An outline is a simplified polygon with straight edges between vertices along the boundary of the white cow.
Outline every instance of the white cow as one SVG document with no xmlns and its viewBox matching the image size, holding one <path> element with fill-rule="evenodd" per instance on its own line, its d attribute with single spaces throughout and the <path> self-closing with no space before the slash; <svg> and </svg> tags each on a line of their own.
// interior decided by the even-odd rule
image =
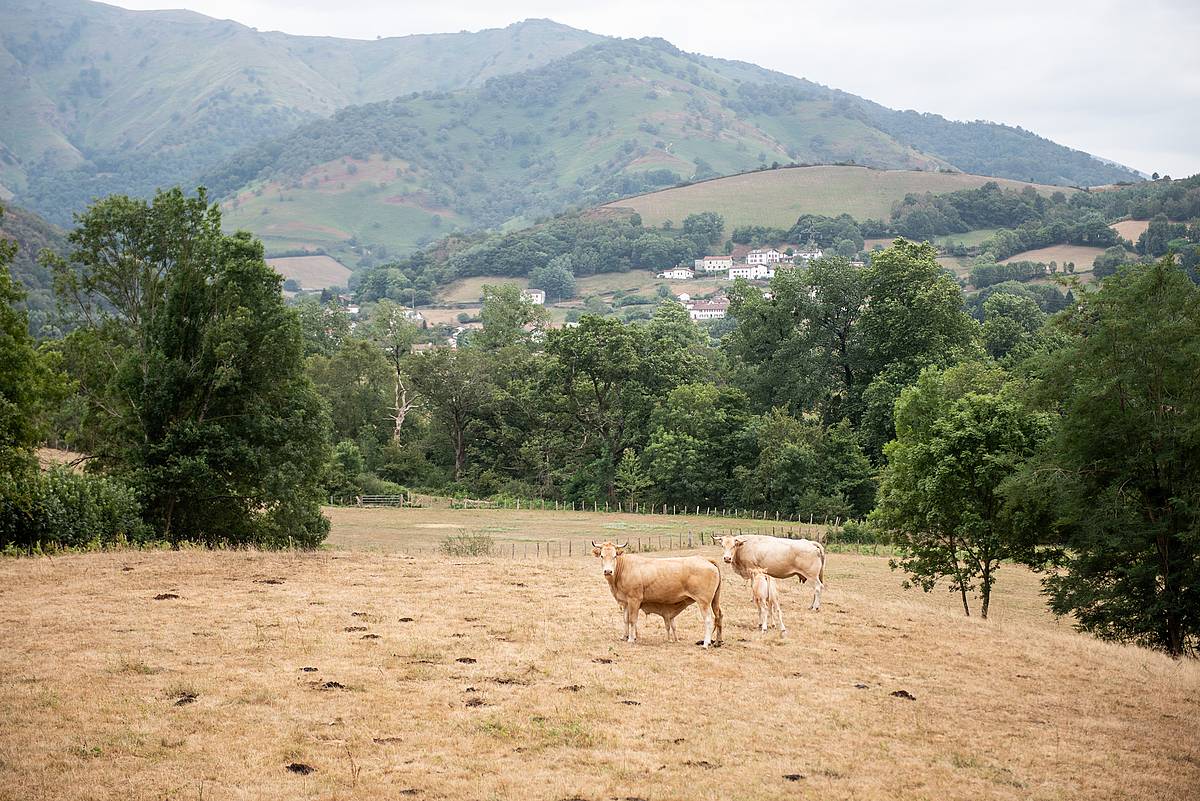
<svg viewBox="0 0 1200 801">
<path fill-rule="evenodd" d="M 804 539 L 794 540 L 762 535 L 723 536 L 715 541 L 724 548 L 724 562 L 731 565 L 741 578 L 752 579 L 754 569 L 760 569 L 770 576 L 781 579 L 797 576 L 803 581 L 811 582 L 814 588 L 814 599 L 810 609 L 819 610 L 823 584 L 823 573 L 825 562 L 825 549 L 820 543 Z"/>
<path fill-rule="evenodd" d="M 601 559 L 604 576 L 616 601 L 624 611 L 626 641 L 636 642 L 639 610 L 661 615 L 666 625 L 669 640 L 675 637 L 674 618 L 689 605 L 697 602 L 705 621 L 705 635 L 702 645 L 707 648 L 712 642 L 721 643 L 722 617 L 720 605 L 721 572 L 715 560 L 697 556 L 657 558 L 623 553 L 627 544 L 600 543 L 593 542 L 593 554 Z"/>
<path fill-rule="evenodd" d="M 778 628 L 781 634 L 786 633 L 787 629 L 783 619 L 776 579 L 768 575 L 764 569 L 753 569 L 751 584 L 751 594 L 759 612 L 761 632 L 767 632 L 769 628 L 769 622 L 771 614 L 775 614 Z"/>
</svg>

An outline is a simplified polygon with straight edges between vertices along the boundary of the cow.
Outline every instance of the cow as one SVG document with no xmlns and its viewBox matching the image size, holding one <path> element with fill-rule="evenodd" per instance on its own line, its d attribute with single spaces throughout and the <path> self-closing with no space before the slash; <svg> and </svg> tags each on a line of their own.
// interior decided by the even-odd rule
<svg viewBox="0 0 1200 801">
<path fill-rule="evenodd" d="M 691 603 L 697 603 L 705 622 L 705 635 L 701 644 L 707 649 L 713 642 L 720 644 L 722 635 L 722 615 L 720 607 L 721 572 L 716 560 L 698 556 L 656 558 L 624 553 L 627 543 L 616 544 L 610 541 L 599 543 L 592 541 L 593 554 L 601 559 L 603 574 L 618 605 L 623 609 L 625 621 L 625 639 L 631 643 L 636 642 L 639 610 L 661 615 L 667 628 L 668 640 L 675 638 L 674 618 Z"/>
<path fill-rule="evenodd" d="M 731 565 L 737 574 L 746 579 L 751 579 L 755 568 L 762 569 L 769 576 L 780 579 L 798 576 L 801 581 L 811 582 L 814 588 L 814 598 L 810 609 L 819 611 L 822 591 L 825 560 L 825 549 L 820 543 L 804 539 L 794 540 L 762 535 L 744 535 L 740 536 L 726 536 L 715 539 L 714 543 L 722 546 L 724 550 L 723 562 Z"/>
<path fill-rule="evenodd" d="M 758 608 L 760 621 L 760 628 L 762 632 L 767 632 L 769 628 L 769 619 L 772 612 L 776 616 L 778 628 L 781 634 L 786 633 L 787 629 L 784 623 L 778 593 L 777 580 L 769 575 L 763 569 L 757 568 L 752 571 L 751 586 L 752 599 Z"/>
</svg>

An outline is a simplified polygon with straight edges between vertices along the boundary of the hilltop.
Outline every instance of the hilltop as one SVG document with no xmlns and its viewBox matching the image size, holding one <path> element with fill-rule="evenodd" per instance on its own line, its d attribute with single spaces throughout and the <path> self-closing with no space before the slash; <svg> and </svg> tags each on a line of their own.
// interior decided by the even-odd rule
<svg viewBox="0 0 1200 801">
<path fill-rule="evenodd" d="M 895 203 L 902 201 L 907 194 L 939 194 L 978 187 L 992 181 L 1003 187 L 1018 190 L 1029 184 L 1024 182 L 963 173 L 873 169 L 843 165 L 801 167 L 759 171 L 720 178 L 623 199 L 601 207 L 604 212 L 638 212 L 646 225 L 659 225 L 668 220 L 679 222 L 690 214 L 713 211 L 723 215 L 728 229 L 743 225 L 760 225 L 788 229 L 803 214 L 834 216 L 848 214 L 859 220 L 873 219 L 887 220 Z M 1047 196 L 1058 190 L 1070 194 L 1076 190 L 1051 185 L 1033 184 L 1036 190 Z"/>
<path fill-rule="evenodd" d="M 0 199 L 13 196 L 61 224 L 93 196 L 118 191 L 144 194 L 161 185 L 185 182 L 238 150 L 349 105 L 381 100 L 412 91 L 451 90 L 480 85 L 493 76 L 535 67 L 599 40 L 598 36 L 545 20 L 531 20 L 481 32 L 397 37 L 366 41 L 267 32 L 185 11 L 131 11 L 86 0 L 6 0 L 0 6 L 0 66 L 6 97 L 0 112 Z"/>
</svg>

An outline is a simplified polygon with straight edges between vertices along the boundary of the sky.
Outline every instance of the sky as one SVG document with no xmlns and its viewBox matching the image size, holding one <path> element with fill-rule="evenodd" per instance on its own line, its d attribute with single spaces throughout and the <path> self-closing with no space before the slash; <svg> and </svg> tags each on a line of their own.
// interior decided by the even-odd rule
<svg viewBox="0 0 1200 801">
<path fill-rule="evenodd" d="M 994 121 L 1019 126 L 1055 141 L 1140 170 L 1179 177 L 1200 173 L 1200 6 L 1198 0 L 1143 0 L 1139 2 L 1055 0 L 991 2 L 928 0 L 862 0 L 852 2 L 793 0 L 656 2 L 652 0 L 506 0 L 447 0 L 437 3 L 372 0 L 108 0 L 130 9 L 184 8 L 266 30 L 361 39 L 501 27 L 526 18 L 546 18 L 604 35 L 623 37 L 658 36 L 687 51 L 753 63 L 865 97 L 890 107 L 937 113 L 951 119 Z"/>
</svg>

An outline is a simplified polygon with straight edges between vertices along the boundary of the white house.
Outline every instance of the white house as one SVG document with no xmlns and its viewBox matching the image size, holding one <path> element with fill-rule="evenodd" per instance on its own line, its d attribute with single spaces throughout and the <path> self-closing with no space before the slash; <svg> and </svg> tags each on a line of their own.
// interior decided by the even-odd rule
<svg viewBox="0 0 1200 801">
<path fill-rule="evenodd" d="M 729 305 L 729 300 L 723 296 L 709 301 L 696 301 L 686 304 L 689 316 L 693 321 L 717 319 L 725 319 Z"/>
<path fill-rule="evenodd" d="M 796 251 L 793 258 L 797 263 L 802 260 L 806 262 L 822 258 L 823 254 L 822 250 L 818 247 L 814 245 L 808 245 Z"/>
<path fill-rule="evenodd" d="M 753 250 L 748 253 L 746 257 L 746 264 L 751 265 L 776 264 L 784 259 L 784 254 L 772 248 L 764 250 L 760 249 Z"/>
<path fill-rule="evenodd" d="M 729 269 L 728 274 L 729 281 L 738 278 L 744 278 L 748 280 L 767 280 L 774 277 L 776 270 L 775 266 L 767 264 L 747 264 L 735 266 Z"/>
<path fill-rule="evenodd" d="M 725 272 L 733 266 L 733 260 L 731 256 L 725 256 L 707 255 L 700 259 L 696 259 L 694 263 L 695 270 L 699 272 L 710 273 L 714 273 Z"/>
<path fill-rule="evenodd" d="M 546 296 L 544 290 L 530 288 L 522 291 L 522 297 L 530 301 L 536 305 L 545 305 Z"/>
<path fill-rule="evenodd" d="M 678 266 L 664 271 L 657 274 L 656 277 L 672 280 L 688 280 L 695 278 L 695 272 L 688 267 Z"/>
</svg>

